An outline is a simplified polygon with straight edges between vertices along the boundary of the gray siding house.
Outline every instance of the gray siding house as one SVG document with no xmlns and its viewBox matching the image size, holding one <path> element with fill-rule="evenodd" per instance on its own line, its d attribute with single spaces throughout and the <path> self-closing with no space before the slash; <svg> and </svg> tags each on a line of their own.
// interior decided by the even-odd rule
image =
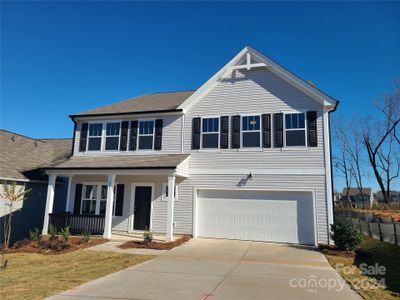
<svg viewBox="0 0 400 300">
<path fill-rule="evenodd" d="M 329 113 L 335 110 L 338 102 L 308 83 L 302 80 L 248 45 L 196 91 L 148 94 L 70 116 L 75 125 L 73 155 L 64 161 L 47 165 L 46 172 L 49 176 L 46 210 L 43 231 L 46 235 L 49 222 L 66 224 L 80 221 L 85 226 L 77 226 L 76 231 L 85 230 L 102 233 L 107 238 L 114 232 L 133 232 L 145 230 L 166 234 L 166 240 L 171 240 L 174 234 L 188 234 L 198 237 L 205 237 L 306 244 L 329 243 L 329 227 L 333 220 L 333 201 L 330 144 Z M 52 209 L 54 198 L 54 182 L 58 176 L 70 177 L 66 214 L 55 214 Z"/>
<path fill-rule="evenodd" d="M 31 189 L 31 192 L 27 194 L 27 199 L 14 207 L 13 214 L 11 242 L 13 242 L 27 237 L 31 228 L 42 228 L 44 211 L 46 200 L 48 177 L 40 168 L 45 165 L 64 159 L 70 155 L 71 151 L 72 143 L 71 139 L 35 139 L 4 130 L 0 130 L 0 191 L 5 183 L 10 183 L 15 181 L 19 189 Z M 65 204 L 67 188 L 67 182 L 60 177 L 56 185 L 56 204 L 53 211 L 65 211 Z M 0 227 L 2 231 L 6 216 L 10 213 L 8 202 L 0 197 Z M 0 234 L 0 244 L 4 235 Z"/>
</svg>

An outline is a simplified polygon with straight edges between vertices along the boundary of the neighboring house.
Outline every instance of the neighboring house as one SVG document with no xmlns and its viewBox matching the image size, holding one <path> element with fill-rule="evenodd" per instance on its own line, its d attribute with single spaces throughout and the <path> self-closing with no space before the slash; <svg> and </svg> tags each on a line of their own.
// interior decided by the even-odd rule
<svg viewBox="0 0 400 300">
<path fill-rule="evenodd" d="M 247 46 L 196 91 L 157 93 L 137 97 L 70 116 L 75 125 L 73 156 L 60 163 L 50 164 L 46 169 L 49 179 L 46 214 L 43 233 L 47 233 L 48 219 L 57 224 L 69 223 L 75 232 L 86 231 L 102 233 L 107 239 L 114 232 L 129 232 L 148 229 L 154 232 L 165 233 L 167 240 L 171 240 L 174 234 L 189 234 L 193 236 L 306 244 L 329 243 L 329 226 L 333 221 L 333 201 L 330 146 L 329 113 L 335 110 L 338 102 L 316 88 L 302 80 L 253 48 Z M 54 196 L 54 183 L 57 176 L 68 176 L 73 180 L 69 191 L 68 214 L 54 214 L 51 209 Z"/>
<path fill-rule="evenodd" d="M 14 207 L 12 227 L 12 241 L 20 240 L 28 235 L 30 229 L 36 227 L 42 229 L 48 177 L 39 167 L 64 159 L 71 153 L 72 139 L 35 139 L 4 130 L 0 130 L 0 189 L 3 189 L 4 182 L 10 183 L 15 181 L 20 188 L 33 189 L 27 195 L 27 199 Z M 57 184 L 57 199 L 54 211 L 65 211 L 66 185 L 61 178 Z M 3 224 L 5 217 L 9 212 L 9 208 L 5 199 L 0 199 L 0 220 L 1 232 L 3 229 Z M 0 244 L 3 237 L 1 233 L 0 240 Z M 64 203 L 64 207 L 60 206 Z"/>
<path fill-rule="evenodd" d="M 341 200 L 342 196 L 340 192 L 336 191 L 334 191 L 334 204 L 338 206 L 339 205 L 341 205 Z"/>
<path fill-rule="evenodd" d="M 357 188 L 352 188 L 352 187 L 348 189 L 344 188 L 341 194 L 341 202 L 345 204 L 348 200 L 346 199 L 347 191 L 348 190 L 349 199 L 352 203 L 353 207 L 361 208 L 368 207 L 368 208 L 372 207 L 374 199 L 372 189 L 367 187 L 366 187 L 362 189 L 363 193 L 360 193 L 360 190 Z"/>
<path fill-rule="evenodd" d="M 390 191 L 389 194 L 389 202 L 393 204 L 400 204 L 400 191 Z M 380 191 L 374 194 L 374 196 L 375 201 L 376 201 L 379 203 L 384 203 L 385 201 L 383 195 L 381 191 Z"/>
</svg>

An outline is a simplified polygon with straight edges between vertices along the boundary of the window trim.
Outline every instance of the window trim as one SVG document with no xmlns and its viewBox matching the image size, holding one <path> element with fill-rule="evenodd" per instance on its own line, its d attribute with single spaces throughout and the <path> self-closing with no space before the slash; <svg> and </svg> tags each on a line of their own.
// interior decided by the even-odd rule
<svg viewBox="0 0 400 300">
<path fill-rule="evenodd" d="M 240 114 L 240 149 L 250 149 L 248 150 L 257 149 L 262 149 L 262 114 L 260 113 L 247 113 L 245 114 Z M 248 117 L 251 116 L 258 116 L 260 120 L 260 129 L 258 130 L 254 130 L 248 131 L 248 130 L 245 132 L 259 132 L 260 134 L 259 141 L 260 143 L 258 147 L 244 147 L 243 144 L 243 132 L 244 134 L 243 125 L 243 117 Z"/>
<path fill-rule="evenodd" d="M 136 119 L 138 122 L 137 134 L 136 149 L 134 152 L 145 152 L 154 151 L 155 129 L 155 123 L 156 119 L 154 118 L 143 118 L 139 119 Z M 140 133 L 140 124 L 141 122 L 145 122 L 148 121 L 152 121 L 153 123 L 152 143 L 152 148 L 150 149 L 139 149 L 140 136 L 150 136 L 150 134 L 142 135 Z"/>
<path fill-rule="evenodd" d="M 283 115 L 283 145 L 282 149 L 309 149 L 309 148 L 307 144 L 308 138 L 307 131 L 308 133 L 307 126 L 307 114 L 308 110 L 306 109 L 298 109 L 300 110 L 296 110 L 280 111 Z M 305 141 L 305 145 L 303 146 L 287 146 L 286 143 L 286 131 L 304 130 L 302 128 L 290 129 L 286 129 L 286 115 L 293 114 L 299 114 L 301 113 L 305 114 L 304 115 L 304 121 Z"/>
<path fill-rule="evenodd" d="M 166 188 L 168 187 L 168 183 L 163 183 L 162 194 L 162 201 L 168 201 L 168 198 L 166 194 Z M 179 184 L 175 183 L 175 199 L 174 197 L 175 202 L 178 201 L 179 201 Z"/>
<path fill-rule="evenodd" d="M 100 202 L 105 200 L 101 198 L 101 188 L 103 185 L 107 186 L 107 182 L 80 182 L 81 185 L 82 183 L 82 190 L 80 200 L 80 212 L 79 212 L 82 216 L 83 202 L 84 201 L 88 201 L 90 200 L 88 199 L 83 199 L 85 188 L 85 186 L 89 185 L 93 185 L 97 186 L 97 198 L 95 199 L 89 199 L 96 202 L 95 210 L 95 214 L 93 215 L 99 216 L 100 214 Z M 113 207 L 112 218 L 117 217 L 115 216 L 117 193 L 117 188 L 118 182 L 114 182 L 114 192 Z M 105 201 L 107 200 L 106 198 Z"/>
<path fill-rule="evenodd" d="M 121 121 L 111 122 L 110 121 L 105 123 L 104 141 L 104 151 L 107 152 L 118 152 L 120 151 L 120 147 L 121 131 L 122 122 Z M 107 136 L 108 137 L 117 137 L 117 135 L 113 135 L 109 136 L 107 134 L 107 124 L 111 124 L 113 123 L 117 123 L 119 124 L 118 141 L 118 145 L 117 143 L 118 149 L 116 150 L 109 150 L 105 149 L 106 145 Z"/>
<path fill-rule="evenodd" d="M 220 150 L 220 140 L 221 122 L 221 116 L 213 115 L 209 116 L 200 117 L 200 150 L 207 151 L 213 151 Z M 215 134 L 217 133 L 218 135 L 218 146 L 215 148 L 203 148 L 203 134 Z M 218 132 L 203 132 L 203 119 L 214 119 L 217 118 L 218 120 Z"/>
<path fill-rule="evenodd" d="M 95 152 L 101 152 L 103 147 L 103 137 L 104 123 L 99 121 L 91 121 L 93 122 L 88 122 L 88 128 L 87 139 L 86 148 L 86 152 L 94 153 Z M 101 135 L 99 136 L 94 136 L 91 138 L 100 138 L 100 150 L 89 150 L 89 144 L 91 136 L 90 135 L 90 125 L 94 125 L 96 124 L 102 124 Z"/>
<path fill-rule="evenodd" d="M 119 153 L 120 151 L 120 146 L 122 119 L 111 120 L 107 119 L 108 120 L 98 120 L 88 121 L 88 129 L 86 151 L 84 152 L 87 152 L 91 154 L 96 153 L 108 152 L 115 153 Z M 106 132 L 106 127 L 108 123 L 120 123 L 119 137 L 118 144 L 118 150 L 105 150 Z M 101 145 L 100 150 L 89 150 L 90 126 L 92 124 L 102 124 L 102 133 L 100 137 L 101 139 Z"/>
</svg>

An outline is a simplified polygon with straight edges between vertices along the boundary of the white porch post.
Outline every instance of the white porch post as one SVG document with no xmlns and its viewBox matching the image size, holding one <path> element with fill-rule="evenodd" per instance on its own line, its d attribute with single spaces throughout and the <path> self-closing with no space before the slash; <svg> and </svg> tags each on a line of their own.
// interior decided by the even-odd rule
<svg viewBox="0 0 400 300">
<path fill-rule="evenodd" d="M 168 199 L 167 220 L 166 241 L 169 242 L 173 241 L 173 226 L 174 220 L 173 222 L 174 216 L 174 208 L 175 188 L 175 176 L 173 175 L 168 177 Z"/>
<path fill-rule="evenodd" d="M 55 186 L 57 175 L 53 174 L 52 174 L 48 176 L 48 186 L 47 191 L 46 202 L 44 218 L 42 232 L 43 235 L 47 235 L 48 233 L 49 219 L 49 214 L 52 213 L 53 209 Z"/>
<path fill-rule="evenodd" d="M 69 212 L 70 210 L 70 200 L 71 196 L 72 180 L 73 176 L 68 176 L 68 185 L 67 189 L 66 204 L 65 212 Z"/>
<path fill-rule="evenodd" d="M 107 186 L 107 200 L 106 204 L 105 221 L 104 229 L 103 238 L 111 238 L 112 217 L 113 204 L 114 194 L 115 174 L 111 174 L 113 175 L 108 175 Z"/>
</svg>

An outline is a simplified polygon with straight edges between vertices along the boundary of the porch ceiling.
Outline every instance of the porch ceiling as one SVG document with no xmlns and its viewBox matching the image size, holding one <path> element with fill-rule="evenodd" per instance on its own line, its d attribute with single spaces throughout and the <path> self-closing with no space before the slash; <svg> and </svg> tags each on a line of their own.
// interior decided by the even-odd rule
<svg viewBox="0 0 400 300">
<path fill-rule="evenodd" d="M 175 169 L 190 155 L 186 154 L 158 154 L 154 155 L 119 155 L 97 156 L 74 156 L 60 162 L 49 165 L 43 168 L 46 170 L 119 170 L 143 170 L 150 169 L 148 170 L 157 169 Z"/>
</svg>

